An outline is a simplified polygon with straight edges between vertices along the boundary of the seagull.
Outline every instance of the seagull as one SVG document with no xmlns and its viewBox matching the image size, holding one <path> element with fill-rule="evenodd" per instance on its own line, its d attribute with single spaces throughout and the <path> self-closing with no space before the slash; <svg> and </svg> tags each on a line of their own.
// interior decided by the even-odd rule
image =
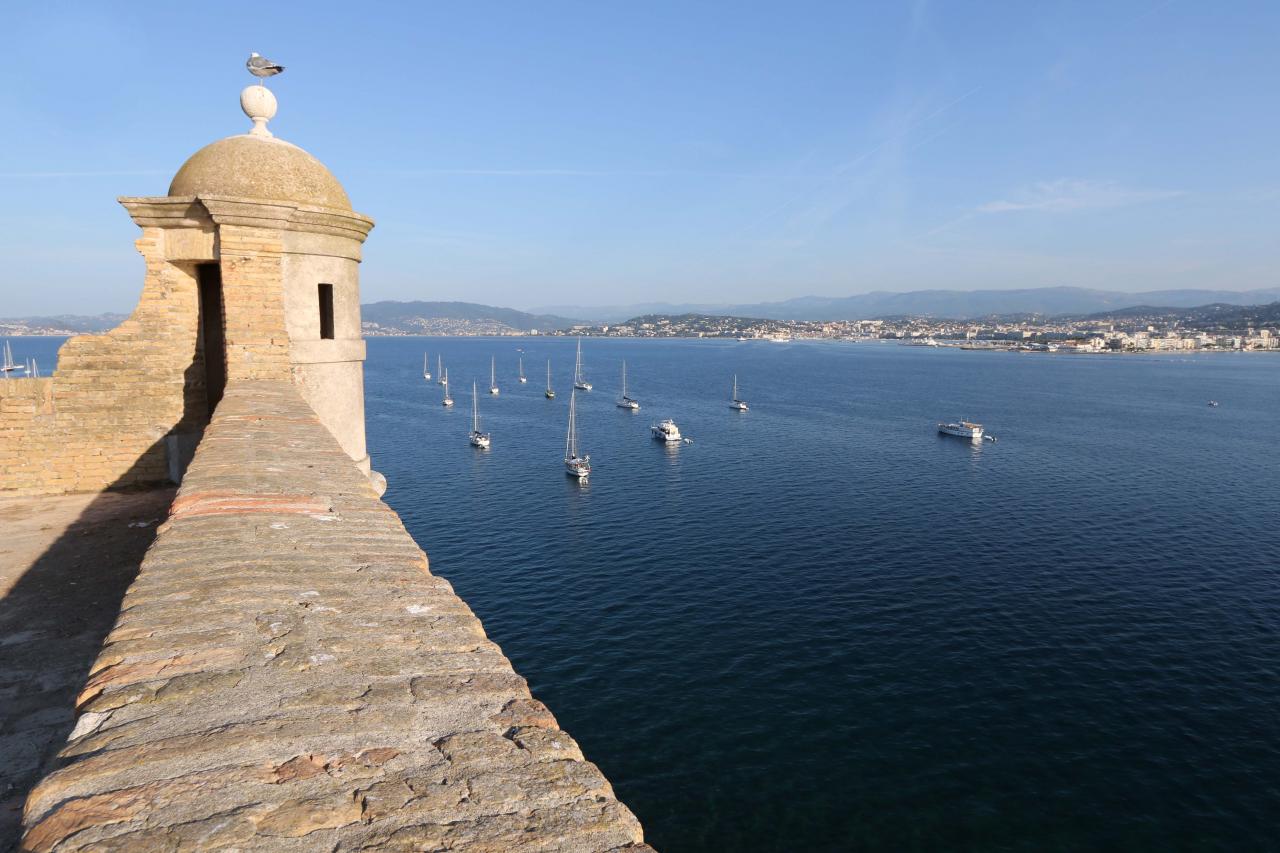
<svg viewBox="0 0 1280 853">
<path fill-rule="evenodd" d="M 261 80 L 268 77 L 278 74 L 284 71 L 284 66 L 279 65 L 266 58 L 261 56 L 254 51 L 250 56 L 246 63 L 246 67 L 249 73 Z"/>
</svg>

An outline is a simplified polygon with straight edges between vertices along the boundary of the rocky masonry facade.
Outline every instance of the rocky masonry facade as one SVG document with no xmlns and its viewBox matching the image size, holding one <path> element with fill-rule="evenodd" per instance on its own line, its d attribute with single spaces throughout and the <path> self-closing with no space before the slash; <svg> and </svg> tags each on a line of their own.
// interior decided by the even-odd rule
<svg viewBox="0 0 1280 853">
<path fill-rule="evenodd" d="M 136 244 L 147 266 L 142 296 L 131 317 L 110 333 L 73 337 L 60 349 L 58 369 L 51 379 L 15 379 L 0 383 L 0 494 L 46 494 L 158 483 L 169 478 L 165 436 L 197 433 L 207 418 L 204 402 L 203 365 L 197 345 L 198 308 L 194 269 L 166 261 L 165 233 L 160 228 L 146 228 Z"/>
<path fill-rule="evenodd" d="M 615 798 L 608 782 L 535 698 L 448 583 L 429 574 L 426 557 L 291 383 L 261 380 L 231 383 L 111 633 L 78 700 L 79 721 L 54 770 L 34 791 L 25 806 L 23 850 L 167 850 L 182 849 L 584 851 L 647 850 L 637 819 Z"/>
</svg>

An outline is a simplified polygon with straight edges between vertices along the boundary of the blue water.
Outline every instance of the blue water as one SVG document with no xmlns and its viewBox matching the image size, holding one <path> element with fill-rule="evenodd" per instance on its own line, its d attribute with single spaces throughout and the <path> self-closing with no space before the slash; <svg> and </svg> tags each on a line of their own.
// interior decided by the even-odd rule
<svg viewBox="0 0 1280 853">
<path fill-rule="evenodd" d="M 1280 422 L 1280 359 L 1265 354 L 1103 357 L 966 352 L 865 344 L 591 340 L 583 344 L 594 392 L 579 397 L 581 440 L 595 467 L 588 485 L 569 481 L 561 466 L 574 341 L 566 339 L 370 339 L 366 386 L 370 453 L 391 484 L 386 498 L 509 657 L 644 823 L 648 839 L 663 851 L 1218 849 L 1274 848 L 1280 793 L 1280 474 L 1275 439 Z M 962 417 L 983 421 L 1000 441 L 976 445 L 934 434 L 935 421 Z M 443 410 L 438 385 L 420 379 L 422 351 L 443 352 L 458 406 Z M 491 452 L 468 447 L 471 379 L 478 379 Z M 648 424 L 670 415 L 695 443 L 666 449 L 649 439 Z M 622 358 L 639 414 L 614 407 Z M 739 415 L 726 407 L 735 371 L 753 410 Z M 484 394 L 490 355 L 498 357 L 501 396 Z M 556 400 L 542 398 L 546 357 L 553 359 Z M 514 382 L 516 347 L 523 347 L 528 385 Z"/>
<path fill-rule="evenodd" d="M 561 468 L 573 343 L 570 339 L 370 339 L 366 390 L 371 455 L 392 484 L 386 498 L 517 666 L 645 824 L 649 840 L 663 850 L 1236 849 L 1272 846 L 1280 805 L 1280 496 L 1275 435 L 1280 424 L 1280 360 L 1266 355 L 1099 357 L 966 352 L 868 344 L 586 340 L 583 353 L 596 391 L 579 397 L 580 436 L 595 465 L 589 485 L 571 483 Z M 490 355 L 499 358 L 501 396 L 480 395 L 491 452 L 468 447 L 470 380 L 486 384 Z M 458 406 L 443 410 L 438 385 L 420 379 L 422 351 L 444 353 Z M 1000 441 L 976 445 L 934 434 L 937 419 L 980 419 Z M 695 443 L 668 449 L 649 439 L 648 424 L 669 415 Z M 622 358 L 641 413 L 614 408 Z M 726 407 L 735 371 L 753 410 L 739 415 Z M 544 361 L 551 356 L 558 398 L 543 399 Z M 516 347 L 523 346 L 528 385 L 514 383 Z"/>
</svg>

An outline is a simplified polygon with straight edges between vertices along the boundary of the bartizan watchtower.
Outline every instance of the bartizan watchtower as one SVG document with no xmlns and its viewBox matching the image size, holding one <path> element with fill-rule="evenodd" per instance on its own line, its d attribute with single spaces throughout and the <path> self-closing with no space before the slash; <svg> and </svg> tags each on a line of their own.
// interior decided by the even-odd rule
<svg viewBox="0 0 1280 853">
<path fill-rule="evenodd" d="M 194 276 L 198 297 L 198 370 L 192 380 L 202 388 L 206 410 L 212 413 L 227 382 L 245 379 L 291 379 L 352 460 L 367 474 L 371 474 L 365 439 L 363 376 L 365 345 L 361 332 L 359 277 L 362 244 L 374 221 L 355 212 L 343 187 L 321 162 L 301 148 L 274 136 L 266 125 L 278 111 L 276 97 L 263 85 L 250 85 L 240 95 L 241 106 L 254 125 L 246 132 L 213 142 L 193 154 L 175 174 L 166 196 L 120 199 L 139 227 L 160 231 L 146 263 L 173 265 Z M 380 490 L 384 484 L 379 475 L 372 474 Z"/>
<path fill-rule="evenodd" d="M 241 106 L 253 123 L 249 131 L 213 142 L 193 154 L 176 173 L 165 196 L 119 199 L 143 232 L 135 243 L 146 269 L 141 296 L 129 318 L 106 334 L 75 336 L 62 345 L 53 377 L 0 382 L 0 494 L 43 494 L 92 491 L 179 481 L 228 384 L 249 379 L 292 381 L 347 454 L 382 493 L 386 481 L 371 469 L 365 441 L 363 365 L 358 265 L 373 220 L 354 212 L 345 190 L 324 165 L 301 148 L 273 136 L 266 126 L 277 110 L 276 96 L 263 85 L 251 85 L 241 93 Z"/>
</svg>

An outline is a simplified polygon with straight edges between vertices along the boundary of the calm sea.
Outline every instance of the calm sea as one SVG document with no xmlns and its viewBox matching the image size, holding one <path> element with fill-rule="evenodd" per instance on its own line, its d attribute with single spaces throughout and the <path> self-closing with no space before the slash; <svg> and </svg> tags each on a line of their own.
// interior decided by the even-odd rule
<svg viewBox="0 0 1280 853">
<path fill-rule="evenodd" d="M 366 387 L 370 453 L 391 484 L 385 497 L 532 686 L 643 821 L 648 839 L 662 851 L 1256 849 L 1274 846 L 1280 802 L 1280 470 L 1280 359 L 1265 355 L 1102 357 L 966 352 L 871 344 L 584 340 L 584 358 L 595 392 L 579 395 L 579 433 L 595 469 L 587 485 L 569 481 L 561 468 L 574 342 L 568 339 L 370 339 Z M 999 442 L 976 444 L 935 435 L 935 421 L 962 417 L 984 422 Z M 458 405 L 443 410 L 439 386 L 420 377 L 423 352 L 443 355 Z M 649 438 L 650 423 L 671 416 L 694 443 L 666 449 Z M 492 451 L 467 446 L 473 378 Z M 622 359 L 640 413 L 615 408 Z M 734 372 L 752 411 L 739 415 L 727 407 Z M 551 358 L 556 400 L 543 398 L 546 358 Z M 501 395 L 483 393 L 495 356 Z M 514 381 L 520 346 L 529 383 Z"/>
</svg>

